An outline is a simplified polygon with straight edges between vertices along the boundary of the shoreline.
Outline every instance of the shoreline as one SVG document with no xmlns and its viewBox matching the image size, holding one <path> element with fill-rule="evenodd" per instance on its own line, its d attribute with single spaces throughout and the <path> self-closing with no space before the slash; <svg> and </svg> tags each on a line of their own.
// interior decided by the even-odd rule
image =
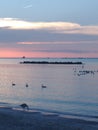
<svg viewBox="0 0 98 130">
<path fill-rule="evenodd" d="M 28 110 L 16 109 L 9 107 L 1 107 L 0 110 L 0 130 L 51 130 L 69 130 L 98 130 L 98 122 L 94 121 L 88 121 L 81 119 L 69 118 L 66 116 L 63 117 L 58 115 L 59 114 L 53 114 L 45 112 L 42 113 L 42 112 L 36 110 L 30 111 Z"/>
<path fill-rule="evenodd" d="M 98 116 L 96 115 L 89 115 L 85 114 L 87 115 L 83 114 L 75 113 L 68 112 L 60 111 L 49 109 L 40 108 L 29 106 L 27 107 L 29 107 L 29 111 L 27 112 L 34 112 L 43 114 L 56 115 L 61 116 L 59 117 L 64 117 L 65 118 L 66 117 L 70 119 L 72 118 L 73 119 L 77 119 L 81 120 L 90 121 L 98 122 Z M 14 110 L 23 111 L 23 109 L 19 104 L 15 104 L 11 103 L 0 102 L 0 109 L 5 108 L 3 109 L 8 109 L 6 108 Z"/>
</svg>

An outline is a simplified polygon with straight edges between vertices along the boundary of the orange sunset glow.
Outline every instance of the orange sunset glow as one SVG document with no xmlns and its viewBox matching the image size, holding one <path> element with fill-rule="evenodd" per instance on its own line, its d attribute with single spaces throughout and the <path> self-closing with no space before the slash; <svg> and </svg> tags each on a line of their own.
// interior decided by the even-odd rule
<svg viewBox="0 0 98 130">
<path fill-rule="evenodd" d="M 66 57 L 70 58 L 71 56 L 71 58 L 78 57 L 88 57 L 88 55 L 85 54 L 87 53 L 81 54 L 80 53 L 77 57 L 77 54 L 71 53 L 70 53 L 58 52 L 60 53 L 54 52 L 49 53 L 51 52 L 39 52 L 41 51 L 37 52 L 39 51 L 35 52 L 36 51 L 32 52 L 19 51 L 15 50 L 11 49 L 12 50 L 3 49 L 5 50 L 0 50 L 0 57 L 5 57 L 3 58 L 7 57 L 5 58 L 9 57 L 7 58 L 14 57 L 12 58 L 17 57 L 23 57 L 21 56 L 30 57 L 36 57 L 37 58 L 42 57 L 40 58 L 47 57 L 52 57 L 50 58 L 55 57 L 62 58 Z M 89 56 L 90 57 L 98 57 L 98 56 L 96 56 L 96 53 L 91 53 Z"/>
</svg>

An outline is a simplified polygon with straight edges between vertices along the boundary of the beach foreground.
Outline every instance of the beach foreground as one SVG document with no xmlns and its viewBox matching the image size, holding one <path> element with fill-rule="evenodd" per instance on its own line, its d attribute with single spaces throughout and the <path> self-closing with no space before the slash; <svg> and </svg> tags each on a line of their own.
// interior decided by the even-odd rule
<svg viewBox="0 0 98 130">
<path fill-rule="evenodd" d="M 40 112 L 35 111 L 33 112 L 24 111 L 14 110 L 11 108 L 0 108 L 0 130 L 98 130 L 98 123 L 96 122 L 86 121 L 78 119 L 72 119 L 60 117 L 59 115 L 44 114 Z"/>
</svg>

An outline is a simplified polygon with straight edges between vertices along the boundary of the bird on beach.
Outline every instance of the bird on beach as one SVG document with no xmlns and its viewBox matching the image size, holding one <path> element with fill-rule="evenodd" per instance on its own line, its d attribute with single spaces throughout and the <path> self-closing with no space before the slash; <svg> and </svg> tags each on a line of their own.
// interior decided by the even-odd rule
<svg viewBox="0 0 98 130">
<path fill-rule="evenodd" d="M 20 105 L 25 111 L 26 109 L 29 110 L 29 106 L 25 103 L 24 103 Z"/>
</svg>

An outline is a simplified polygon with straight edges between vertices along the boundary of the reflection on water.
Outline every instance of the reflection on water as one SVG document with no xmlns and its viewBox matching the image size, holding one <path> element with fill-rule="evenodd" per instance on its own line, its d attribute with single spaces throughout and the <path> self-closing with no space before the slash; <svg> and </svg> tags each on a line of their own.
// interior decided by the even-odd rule
<svg viewBox="0 0 98 130">
<path fill-rule="evenodd" d="M 43 64 L 37 65 L 39 64 L 33 65 L 35 64 L 29 65 L 22 64 L 14 63 L 8 64 L 6 63 L 0 64 L 0 102 L 4 102 L 11 103 L 18 105 L 22 103 L 26 103 L 32 108 L 38 108 L 42 109 L 55 110 L 61 112 L 65 112 L 78 114 L 89 115 L 94 115 L 98 116 L 98 86 L 98 62 L 92 61 L 92 59 L 85 59 L 85 64 L 84 66 L 80 65 L 47 65 Z M 43 84 L 47 86 L 47 88 L 42 88 L 41 85 Z M 83 73 L 79 76 L 78 73 Z M 94 74 L 90 73 L 94 71 Z M 13 86 L 12 83 L 16 83 Z M 88 73 L 85 71 L 89 71 Z"/>
</svg>

